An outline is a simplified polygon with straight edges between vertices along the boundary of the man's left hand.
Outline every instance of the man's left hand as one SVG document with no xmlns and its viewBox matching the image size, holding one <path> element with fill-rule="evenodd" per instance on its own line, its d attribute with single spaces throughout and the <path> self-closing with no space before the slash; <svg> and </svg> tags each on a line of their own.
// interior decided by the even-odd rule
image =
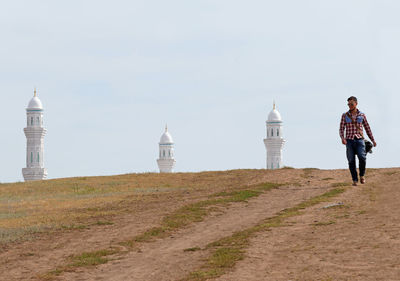
<svg viewBox="0 0 400 281">
<path fill-rule="evenodd" d="M 373 141 L 373 146 L 376 147 L 377 145 L 375 141 Z"/>
</svg>

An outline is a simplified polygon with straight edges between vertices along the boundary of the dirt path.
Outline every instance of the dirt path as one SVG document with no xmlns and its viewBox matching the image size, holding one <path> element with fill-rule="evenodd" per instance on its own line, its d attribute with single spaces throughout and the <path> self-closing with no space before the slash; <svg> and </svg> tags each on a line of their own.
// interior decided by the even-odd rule
<svg viewBox="0 0 400 281">
<path fill-rule="evenodd" d="M 221 277 L 218 281 L 235 280 L 272 280 L 277 281 L 286 280 L 358 280 L 362 281 L 375 280 L 389 281 L 400 280 L 400 169 L 396 174 L 390 171 L 386 174 L 373 176 L 365 186 L 359 186 L 351 189 L 334 200 L 345 203 L 342 207 L 323 209 L 324 204 L 314 206 L 303 215 L 290 219 L 290 226 L 273 229 L 267 233 L 261 233 L 251 240 L 251 246 L 246 252 L 246 258 L 236 264 L 232 272 Z"/>
<path fill-rule="evenodd" d="M 239 203 L 233 204 L 222 214 L 211 216 L 199 223 L 175 233 L 171 237 L 142 245 L 139 251 L 132 252 L 118 260 L 99 266 L 95 269 L 86 269 L 76 272 L 63 274 L 63 280 L 153 280 L 177 280 L 200 265 L 207 252 L 203 251 L 196 252 L 184 251 L 186 249 L 196 247 L 204 248 L 209 243 L 231 234 L 236 231 L 253 226 L 263 219 L 272 216 L 281 210 L 294 205 L 306 199 L 326 191 L 328 187 L 315 188 L 311 187 L 306 188 L 290 187 L 270 191 L 254 199 L 249 200 L 248 203 Z"/>
<path fill-rule="evenodd" d="M 32 241 L 27 241 L 20 243 L 14 243 L 1 250 L 0 255 L 0 280 L 36 280 L 38 275 L 55 269 L 58 265 L 62 265 L 67 260 L 69 256 L 105 248 L 112 244 L 118 244 L 118 242 L 126 240 L 139 234 L 152 227 L 159 225 L 162 218 L 180 207 L 197 201 L 206 199 L 208 195 L 225 190 L 225 186 L 220 186 L 213 189 L 194 190 L 192 189 L 150 196 L 145 200 L 137 202 L 130 207 L 127 214 L 111 218 L 113 225 L 90 225 L 89 229 L 76 230 L 52 233 L 45 233 L 37 235 Z M 249 180 L 248 185 L 269 181 L 280 181 L 283 174 L 287 174 L 284 178 L 289 182 L 295 180 L 303 171 L 299 170 L 291 171 L 277 171 L 273 174 L 266 172 Z"/>
<path fill-rule="evenodd" d="M 149 228 L 153 227 L 159 224 L 163 216 L 167 215 L 175 209 L 190 202 L 198 200 L 197 196 L 192 197 L 188 196 L 185 198 L 176 196 L 182 200 L 175 200 L 163 199 L 162 205 L 157 198 L 146 202 L 139 202 L 135 205 L 131 207 L 130 214 L 112 218 L 113 225 L 92 225 L 87 229 L 39 235 L 39 238 L 32 241 L 26 241 L 20 244 L 15 243 L 7 250 L 0 254 L 0 271 L 2 272 L 0 280 L 35 280 L 37 275 L 51 270 L 66 260 L 69 256 L 80 253 L 104 248 L 113 243 L 117 243 L 143 232 Z"/>
<path fill-rule="evenodd" d="M 260 233 L 252 239 L 244 260 L 238 262 L 231 272 L 221 277 L 220 280 L 398 280 L 400 264 L 399 258 L 400 248 L 400 215 L 398 205 L 400 197 L 400 169 L 383 169 L 370 175 L 366 186 L 350 189 L 334 201 L 344 201 L 344 207 L 323 209 L 318 205 L 306 210 L 303 215 L 291 218 L 288 226 L 275 228 L 265 233 Z M 296 185 L 271 190 L 245 203 L 232 203 L 227 207 L 222 207 L 200 222 L 191 225 L 174 233 L 169 237 L 152 242 L 139 244 L 139 248 L 123 254 L 105 264 L 89 268 L 79 268 L 72 272 L 64 272 L 58 279 L 63 280 L 180 280 L 190 272 L 199 268 L 208 254 L 207 250 L 195 251 L 183 251 L 195 247 L 203 248 L 209 243 L 230 235 L 236 231 L 248 228 L 286 208 L 291 207 L 311 197 L 324 193 L 335 183 L 348 180 L 348 170 L 321 171 L 307 170 L 279 170 L 272 178 L 268 175 L 254 179 L 255 182 L 280 181 L 300 183 Z M 52 270 L 67 260 L 70 255 L 105 248 L 130 238 L 160 223 L 162 217 L 184 205 L 204 199 L 210 194 L 224 189 L 217 190 L 165 195 L 132 207 L 131 213 L 113 219 L 113 225 L 92 226 L 85 230 L 43 235 L 41 239 L 25 242 L 8 249 L 0 254 L 0 280 L 35 280 L 36 276 Z"/>
</svg>

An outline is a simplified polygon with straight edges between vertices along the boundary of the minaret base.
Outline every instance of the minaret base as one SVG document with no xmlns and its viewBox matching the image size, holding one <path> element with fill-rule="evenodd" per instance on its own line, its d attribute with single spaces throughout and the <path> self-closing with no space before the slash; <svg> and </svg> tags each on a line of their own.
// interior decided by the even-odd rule
<svg viewBox="0 0 400 281">
<path fill-rule="evenodd" d="M 22 170 L 23 176 L 25 181 L 29 181 L 42 180 L 47 179 L 47 169 L 43 168 L 23 168 Z"/>
<path fill-rule="evenodd" d="M 174 159 L 157 159 L 157 162 L 159 167 L 160 173 L 172 173 L 176 162 Z"/>
<path fill-rule="evenodd" d="M 282 138 L 267 138 L 263 140 L 267 151 L 267 159 L 266 163 L 267 169 L 273 169 L 271 170 L 279 169 L 283 167 L 282 158 L 282 149 L 285 142 L 286 141 Z"/>
</svg>

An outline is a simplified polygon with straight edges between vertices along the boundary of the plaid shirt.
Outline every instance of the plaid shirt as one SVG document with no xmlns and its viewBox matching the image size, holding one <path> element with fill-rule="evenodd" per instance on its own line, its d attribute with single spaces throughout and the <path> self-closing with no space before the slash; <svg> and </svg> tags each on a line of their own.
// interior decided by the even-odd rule
<svg viewBox="0 0 400 281">
<path fill-rule="evenodd" d="M 344 137 L 344 132 L 346 129 L 346 139 L 363 138 L 363 135 L 359 133 L 356 126 L 353 122 L 347 115 L 348 112 L 352 118 L 354 118 L 353 117 L 350 112 L 350 111 L 347 112 L 342 114 L 339 133 L 341 138 L 343 139 Z M 353 119 L 357 122 L 357 126 L 359 126 L 359 130 L 362 134 L 363 130 L 363 126 L 364 126 L 367 134 L 371 141 L 375 141 L 371 130 L 365 115 L 358 110 L 357 109 L 357 114 L 355 119 Z"/>
</svg>

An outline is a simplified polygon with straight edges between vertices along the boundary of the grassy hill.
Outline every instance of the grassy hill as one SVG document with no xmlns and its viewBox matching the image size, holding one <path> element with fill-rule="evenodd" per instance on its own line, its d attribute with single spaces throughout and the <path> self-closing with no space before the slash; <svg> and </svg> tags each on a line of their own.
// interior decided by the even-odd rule
<svg viewBox="0 0 400 281">
<path fill-rule="evenodd" d="M 114 176 L 66 178 L 52 180 L 6 184 L 0 184 L 0 240 L 2 244 L 24 238 L 31 238 L 35 232 L 52 231 L 59 229 L 84 228 L 96 221 L 129 211 L 129 207 L 136 201 L 151 200 L 163 194 L 167 196 L 178 196 L 184 192 L 203 192 L 207 194 L 218 191 L 239 188 L 255 182 L 260 182 L 259 178 L 272 173 L 264 170 L 235 170 L 222 172 L 182 173 L 164 174 L 152 173 L 130 174 Z"/>
<path fill-rule="evenodd" d="M 162 174 L 148 173 L 101 177 L 83 177 L 0 185 L 0 270 L 6 272 L 7 280 L 25 280 L 29 278 L 44 280 L 90 280 L 94 279 L 115 280 L 201 280 L 220 278 L 225 280 L 377 280 L 367 277 L 379 274 L 389 280 L 398 273 L 400 236 L 400 211 L 397 205 L 400 198 L 400 168 L 368 169 L 367 185 L 352 187 L 348 170 L 288 169 L 276 170 L 236 170 L 211 172 Z M 385 273 L 375 270 L 379 266 L 385 268 Z M 269 263 L 280 271 L 271 270 Z M 127 274 L 137 279 L 127 279 Z M 284 244 L 275 244 L 283 239 Z M 325 268 L 330 262 L 330 271 Z"/>
</svg>

